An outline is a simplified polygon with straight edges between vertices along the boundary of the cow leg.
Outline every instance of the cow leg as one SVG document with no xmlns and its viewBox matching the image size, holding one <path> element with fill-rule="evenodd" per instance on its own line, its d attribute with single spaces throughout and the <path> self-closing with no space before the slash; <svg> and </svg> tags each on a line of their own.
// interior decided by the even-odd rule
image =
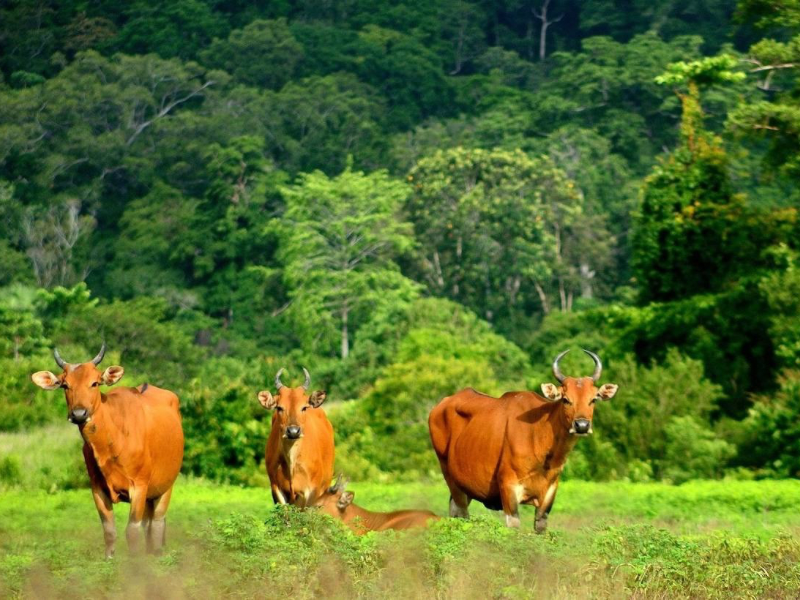
<svg viewBox="0 0 800 600">
<path fill-rule="evenodd" d="M 463 493 L 459 491 L 458 493 L 451 493 L 449 508 L 449 514 L 451 517 L 469 519 L 469 512 L 468 508 L 471 501 L 472 500 Z"/>
<path fill-rule="evenodd" d="M 151 527 L 154 509 L 154 499 L 148 499 L 145 503 L 145 509 L 142 524 L 146 545 L 146 553 L 152 553 L 151 532 Z"/>
<path fill-rule="evenodd" d="M 105 491 L 98 487 L 93 487 L 92 491 L 94 500 L 101 522 L 104 534 L 105 548 L 105 558 L 110 559 L 114 557 L 116 536 L 116 530 L 113 512 L 113 505 L 109 496 Z"/>
<path fill-rule="evenodd" d="M 471 500 L 458 486 L 449 476 L 447 470 L 445 463 L 440 458 L 440 463 L 443 475 L 450 491 L 449 512 L 450 517 L 469 519 L 469 514 L 468 507 Z"/>
<path fill-rule="evenodd" d="M 274 503 L 283 505 L 288 503 L 284 495 L 277 485 L 272 485 L 271 487 L 273 499 Z"/>
<path fill-rule="evenodd" d="M 165 517 L 170 501 L 173 487 L 158 498 L 151 500 L 153 508 L 152 518 L 148 532 L 148 552 L 156 554 L 160 554 L 165 544 L 166 519 Z"/>
<path fill-rule="evenodd" d="M 129 518 L 126 530 L 126 536 L 129 549 L 129 554 L 138 554 L 141 550 L 141 539 L 143 531 L 143 526 L 142 522 L 144 518 L 146 505 L 146 486 L 135 486 L 129 491 L 130 501 L 130 509 Z"/>
<path fill-rule="evenodd" d="M 535 530 L 537 534 L 542 534 L 546 531 L 548 515 L 552 508 L 554 501 L 558 485 L 558 481 L 555 481 L 548 487 L 543 500 L 537 508 L 535 522 Z"/>
<path fill-rule="evenodd" d="M 521 523 L 518 510 L 519 504 L 521 486 L 518 484 L 503 484 L 500 489 L 501 502 L 506 521 L 506 527 L 519 528 Z"/>
</svg>

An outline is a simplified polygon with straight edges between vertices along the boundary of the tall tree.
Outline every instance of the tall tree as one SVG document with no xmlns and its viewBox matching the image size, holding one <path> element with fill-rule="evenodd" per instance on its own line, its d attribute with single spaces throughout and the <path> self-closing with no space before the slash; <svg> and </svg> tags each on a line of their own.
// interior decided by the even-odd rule
<svg viewBox="0 0 800 600">
<path fill-rule="evenodd" d="M 729 174 L 729 161 L 720 139 L 702 128 L 703 113 L 700 104 L 700 86 L 741 79 L 743 74 L 732 71 L 737 62 L 731 56 L 719 56 L 686 63 L 675 63 L 656 81 L 675 87 L 682 104 L 681 142 L 678 148 L 655 168 L 642 189 L 641 203 L 633 239 L 633 264 L 643 301 L 681 299 L 695 294 L 721 291 L 725 285 L 759 264 L 761 252 L 776 233 L 768 220 L 762 219 L 746 205 L 742 196 L 735 193 Z"/>
<path fill-rule="evenodd" d="M 337 337 L 341 359 L 349 356 L 351 335 L 365 320 L 371 308 L 397 299 L 413 297 L 417 287 L 402 275 L 395 261 L 403 253 L 409 250 L 413 242 L 411 227 L 398 214 L 409 193 L 408 185 L 391 179 L 383 170 L 366 175 L 349 167 L 339 175 L 331 179 L 319 171 L 302 175 L 298 184 L 282 189 L 287 211 L 276 226 L 280 244 L 278 256 L 284 266 L 284 279 L 291 301 L 289 313 L 309 348 L 327 353 Z"/>
<path fill-rule="evenodd" d="M 515 310 L 534 293 L 545 313 L 555 304 L 570 311 L 575 290 L 580 288 L 580 265 L 590 254 L 578 239 L 592 232 L 592 227 L 581 227 L 585 217 L 580 196 L 574 184 L 547 158 L 533 158 L 520 151 L 454 148 L 420 160 L 409 174 L 415 191 L 408 208 L 420 243 L 420 274 L 434 292 L 466 304 L 491 321 L 499 311 Z M 583 275 L 590 278 L 594 265 Z"/>
<path fill-rule="evenodd" d="M 774 31 L 774 35 L 761 40 L 749 49 L 747 60 L 751 66 L 749 70 L 757 88 L 762 92 L 761 97 L 753 99 L 745 99 L 738 108 L 729 114 L 728 125 L 732 131 L 754 138 L 765 138 L 769 144 L 767 159 L 769 166 L 790 177 L 795 183 L 800 175 L 800 102 L 797 97 L 800 86 L 800 4 L 795 0 L 777 3 L 763 0 L 741 0 L 739 7 L 740 18 L 754 23 L 760 28 Z"/>
<path fill-rule="evenodd" d="M 544 62 L 546 55 L 546 44 L 548 28 L 552 25 L 561 21 L 564 15 L 563 13 L 554 18 L 548 14 L 551 0 L 543 0 L 541 7 L 537 10 L 534 6 L 532 10 L 535 17 L 541 22 L 539 40 L 539 60 Z"/>
</svg>

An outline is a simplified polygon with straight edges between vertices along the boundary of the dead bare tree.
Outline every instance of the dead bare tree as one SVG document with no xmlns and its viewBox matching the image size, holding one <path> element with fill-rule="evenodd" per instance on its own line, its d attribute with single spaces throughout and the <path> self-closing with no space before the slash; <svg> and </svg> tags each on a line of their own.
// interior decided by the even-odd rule
<svg viewBox="0 0 800 600">
<path fill-rule="evenodd" d="M 539 52 L 540 61 L 544 61 L 546 54 L 546 37 L 549 26 L 560 21 L 564 15 L 563 13 L 555 19 L 549 20 L 548 13 L 549 5 L 551 0 L 544 0 L 541 8 L 538 12 L 535 7 L 531 9 L 535 17 L 541 21 Z"/>
<path fill-rule="evenodd" d="M 81 215 L 81 203 L 77 200 L 69 200 L 61 204 L 52 206 L 45 211 L 27 210 L 22 220 L 22 227 L 27 256 L 31 259 L 38 285 L 42 287 L 51 287 L 55 285 L 72 285 L 85 279 L 89 269 L 85 267 L 81 272 L 76 272 L 72 261 L 74 248 L 81 238 L 95 227 L 95 219 L 88 215 Z"/>
</svg>

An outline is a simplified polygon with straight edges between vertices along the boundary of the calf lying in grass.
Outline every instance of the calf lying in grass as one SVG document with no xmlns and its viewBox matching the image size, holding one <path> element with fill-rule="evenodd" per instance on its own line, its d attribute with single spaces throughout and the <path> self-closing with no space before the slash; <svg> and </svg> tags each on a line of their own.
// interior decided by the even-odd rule
<svg viewBox="0 0 800 600">
<path fill-rule="evenodd" d="M 341 520 L 357 535 L 361 535 L 370 531 L 401 530 L 418 527 L 426 527 L 429 520 L 436 520 L 440 518 L 431 511 L 419 510 L 404 510 L 389 512 L 373 512 L 353 504 L 354 492 L 345 490 L 347 483 L 340 474 L 335 485 L 330 488 L 316 504 L 324 513 Z"/>
</svg>

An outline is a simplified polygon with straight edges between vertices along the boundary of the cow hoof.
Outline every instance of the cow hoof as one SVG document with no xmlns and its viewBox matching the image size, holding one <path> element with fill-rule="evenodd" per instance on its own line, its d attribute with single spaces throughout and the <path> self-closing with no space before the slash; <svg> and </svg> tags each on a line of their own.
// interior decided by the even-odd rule
<svg viewBox="0 0 800 600">
<path fill-rule="evenodd" d="M 535 533 L 540 534 L 544 534 L 546 531 L 547 525 L 547 521 L 544 519 L 537 519 L 535 522 Z"/>
<path fill-rule="evenodd" d="M 450 517 L 456 518 L 460 518 L 469 519 L 469 512 L 467 507 L 460 507 L 451 497 L 449 508 L 449 513 Z"/>
<path fill-rule="evenodd" d="M 520 518 L 515 515 L 506 515 L 506 523 L 507 527 L 514 528 L 519 528 L 521 523 Z"/>
</svg>

